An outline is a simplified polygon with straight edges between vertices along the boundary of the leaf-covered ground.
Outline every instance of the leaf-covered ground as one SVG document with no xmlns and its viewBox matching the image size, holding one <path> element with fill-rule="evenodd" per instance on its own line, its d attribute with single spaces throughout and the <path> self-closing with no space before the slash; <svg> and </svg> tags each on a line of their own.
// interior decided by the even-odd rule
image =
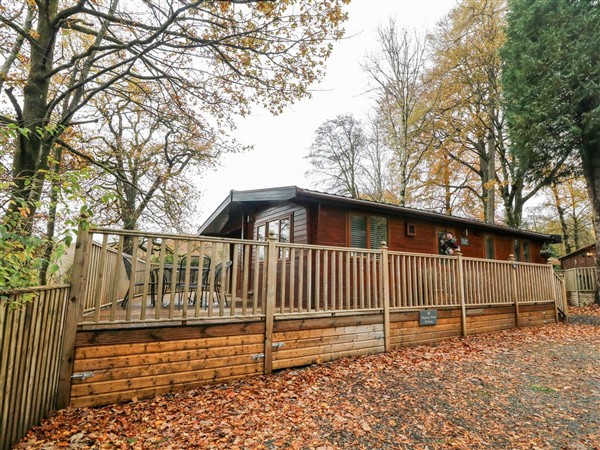
<svg viewBox="0 0 600 450">
<path fill-rule="evenodd" d="M 68 409 L 59 412 L 32 431 L 17 445 L 17 449 L 41 448 L 204 449 L 533 449 L 600 449 L 600 326 L 570 323 L 550 325 L 542 328 L 513 330 L 448 341 L 435 345 L 406 348 L 392 353 L 345 359 L 321 365 L 282 371 L 271 376 L 256 377 L 221 385 L 208 386 L 183 393 L 100 408 Z M 600 317 L 600 309 L 594 306 L 583 310 L 573 309 L 570 313 Z"/>
</svg>

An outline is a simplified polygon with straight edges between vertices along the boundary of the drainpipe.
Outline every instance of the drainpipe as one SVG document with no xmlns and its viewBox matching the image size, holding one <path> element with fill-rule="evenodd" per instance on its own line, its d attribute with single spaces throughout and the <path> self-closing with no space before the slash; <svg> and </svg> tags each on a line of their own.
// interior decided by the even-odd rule
<svg viewBox="0 0 600 450">
<path fill-rule="evenodd" d="M 241 239 L 243 240 L 245 235 L 246 217 L 245 211 L 244 213 L 242 210 L 242 216 L 241 233 Z"/>
</svg>

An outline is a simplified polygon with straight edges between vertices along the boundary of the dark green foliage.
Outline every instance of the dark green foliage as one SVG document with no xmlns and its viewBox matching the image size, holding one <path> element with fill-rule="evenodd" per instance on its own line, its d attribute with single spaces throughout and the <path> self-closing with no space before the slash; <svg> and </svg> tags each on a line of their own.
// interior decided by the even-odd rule
<svg viewBox="0 0 600 450">
<path fill-rule="evenodd" d="M 552 161 L 565 154 L 572 154 L 573 158 L 568 166 L 575 170 L 579 164 L 578 152 L 591 148 L 600 149 L 600 3 L 596 0 L 509 0 L 510 11 L 508 17 L 507 41 L 502 51 L 504 62 L 502 79 L 506 98 L 507 116 L 512 144 L 516 152 L 537 170 L 537 175 L 543 175 Z"/>
</svg>

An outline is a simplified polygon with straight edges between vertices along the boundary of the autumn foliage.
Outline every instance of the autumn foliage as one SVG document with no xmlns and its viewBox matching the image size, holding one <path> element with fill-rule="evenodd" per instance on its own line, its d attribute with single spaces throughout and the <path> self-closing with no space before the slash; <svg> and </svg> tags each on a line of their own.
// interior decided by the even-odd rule
<svg viewBox="0 0 600 450">
<path fill-rule="evenodd" d="M 563 323 L 537 328 L 505 331 L 398 350 L 392 353 L 342 359 L 331 363 L 283 371 L 270 376 L 261 376 L 220 385 L 213 385 L 183 393 L 95 409 L 68 409 L 59 412 L 32 431 L 16 448 L 102 448 L 145 449 L 153 448 L 260 449 L 432 449 L 522 448 L 535 449 L 575 448 L 590 449 L 600 447 L 597 368 L 600 361 L 600 334 L 597 326 Z M 600 308 L 591 306 L 584 313 L 600 316 Z"/>
</svg>

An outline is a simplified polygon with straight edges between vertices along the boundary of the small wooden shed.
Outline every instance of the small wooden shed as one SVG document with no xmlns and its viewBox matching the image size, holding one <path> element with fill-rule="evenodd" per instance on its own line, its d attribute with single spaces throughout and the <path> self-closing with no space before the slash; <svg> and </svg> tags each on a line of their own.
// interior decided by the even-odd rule
<svg viewBox="0 0 600 450">
<path fill-rule="evenodd" d="M 563 270 L 579 268 L 596 267 L 596 244 L 594 243 L 576 250 L 559 258 Z"/>
<path fill-rule="evenodd" d="M 264 240 L 270 231 L 274 232 L 280 241 L 314 245 L 365 248 L 380 248 L 382 240 L 386 242 L 390 250 L 431 254 L 451 254 L 458 246 L 465 257 L 507 260 L 512 253 L 519 262 L 545 263 L 545 258 L 540 254 L 544 244 L 560 241 L 556 236 L 491 224 L 480 221 L 395 205 L 353 198 L 304 189 L 294 186 L 283 187 L 238 191 L 232 190 L 227 197 L 198 230 L 200 235 L 260 240 Z"/>
<path fill-rule="evenodd" d="M 561 266 L 564 271 L 565 285 L 569 304 L 576 306 L 583 306 L 594 302 L 597 287 L 596 274 L 596 257 L 597 253 L 596 244 L 590 244 L 566 255 L 560 258 Z"/>
</svg>

